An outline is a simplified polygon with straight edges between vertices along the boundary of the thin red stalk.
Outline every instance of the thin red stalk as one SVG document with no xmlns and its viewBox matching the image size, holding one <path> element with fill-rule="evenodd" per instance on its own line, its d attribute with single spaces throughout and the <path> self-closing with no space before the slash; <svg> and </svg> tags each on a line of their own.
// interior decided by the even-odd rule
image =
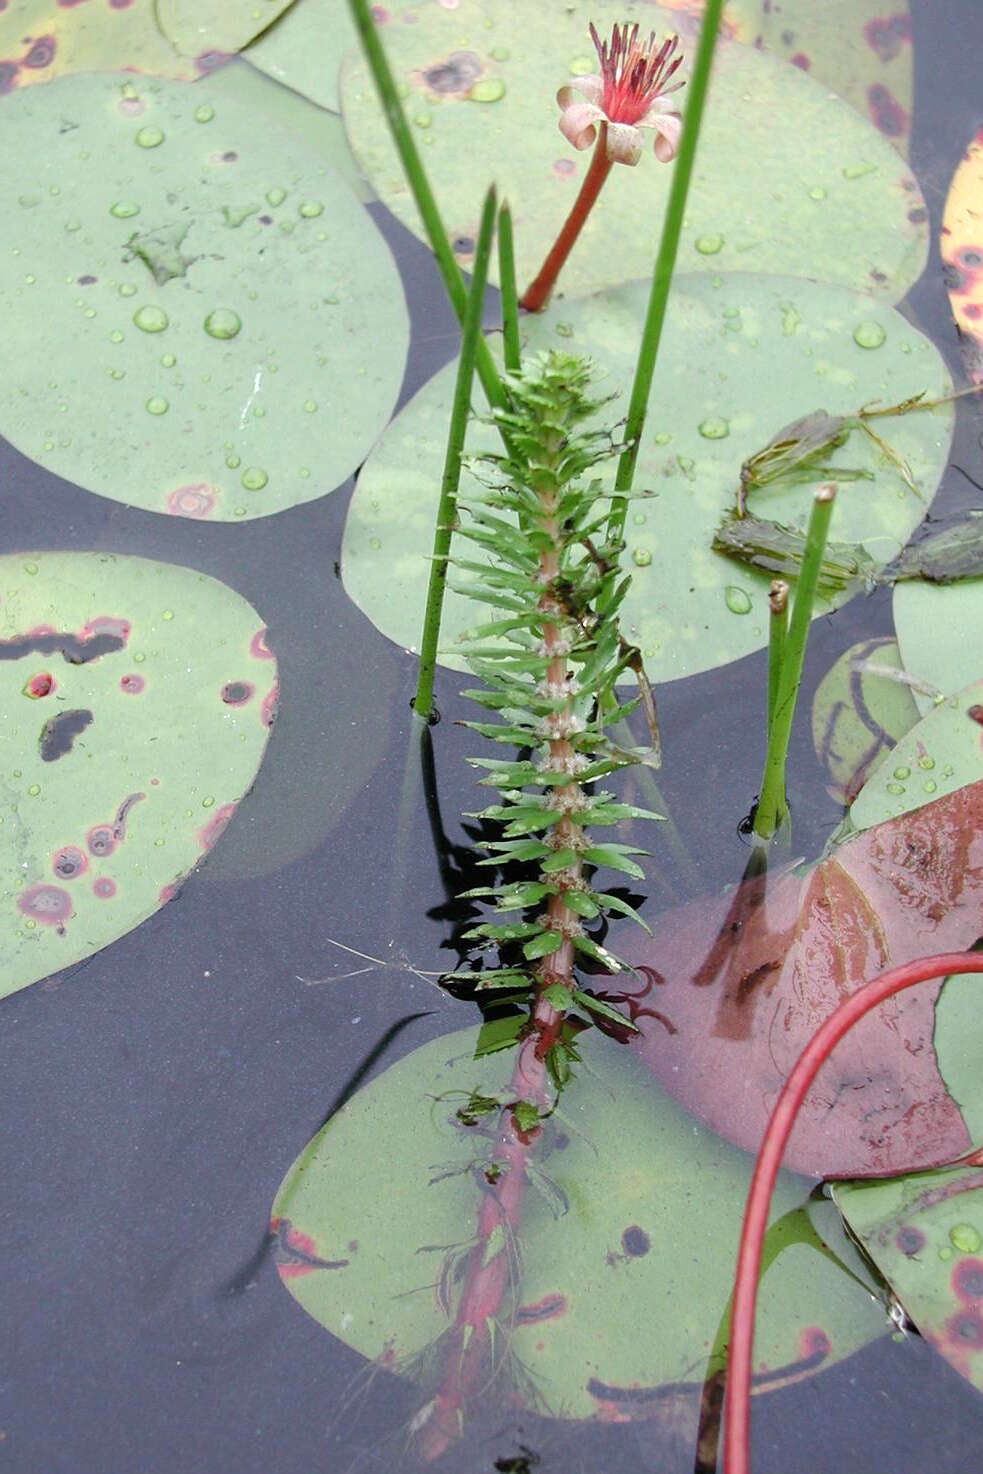
<svg viewBox="0 0 983 1474">
<path fill-rule="evenodd" d="M 545 306 L 552 291 L 557 277 L 576 241 L 612 167 L 612 162 L 606 155 L 606 124 L 601 123 L 594 153 L 577 198 L 564 224 L 539 273 L 523 295 L 519 306 L 530 312 L 540 311 Z"/>
<path fill-rule="evenodd" d="M 863 985 L 834 1011 L 812 1037 L 788 1078 L 773 1111 L 759 1151 L 745 1210 L 733 1294 L 724 1427 L 724 1474 L 750 1474 L 750 1400 L 755 1309 L 763 1239 L 766 1230 L 773 1189 L 784 1151 L 804 1098 L 831 1051 L 860 1019 L 891 996 L 919 983 L 961 973 L 983 972 L 983 953 L 950 952 L 920 959 L 890 970 Z"/>
</svg>

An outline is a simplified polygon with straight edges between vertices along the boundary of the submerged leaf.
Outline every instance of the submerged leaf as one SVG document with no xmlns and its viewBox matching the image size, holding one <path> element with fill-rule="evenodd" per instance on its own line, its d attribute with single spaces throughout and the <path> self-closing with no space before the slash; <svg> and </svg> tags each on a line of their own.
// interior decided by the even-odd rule
<svg viewBox="0 0 983 1474">
<path fill-rule="evenodd" d="M 748 514 L 741 517 L 729 513 L 717 528 L 712 541 L 713 550 L 750 567 L 779 575 L 794 582 L 799 576 L 805 545 L 805 532 Z M 874 565 L 864 546 L 827 542 L 820 566 L 817 587 L 819 594 L 827 599 L 832 595 L 861 590 Z"/>
</svg>

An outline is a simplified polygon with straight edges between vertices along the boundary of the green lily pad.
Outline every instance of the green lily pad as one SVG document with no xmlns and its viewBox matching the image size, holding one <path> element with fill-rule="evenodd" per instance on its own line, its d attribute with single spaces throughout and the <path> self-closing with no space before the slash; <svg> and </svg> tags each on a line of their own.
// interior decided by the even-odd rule
<svg viewBox="0 0 983 1474">
<path fill-rule="evenodd" d="M 340 117 L 295 91 L 281 85 L 242 57 L 235 57 L 209 78 L 208 89 L 215 101 L 228 99 L 253 110 L 259 109 L 275 123 L 303 138 L 308 146 L 342 175 L 362 204 L 373 201 L 376 195 L 360 172 L 350 149 Z"/>
<path fill-rule="evenodd" d="M 0 429 L 24 454 L 91 491 L 151 510 L 218 520 L 249 519 L 319 497 L 342 482 L 361 461 L 388 418 L 402 379 L 408 336 L 405 300 L 390 252 L 345 183 L 296 137 L 271 125 L 266 115 L 212 95 L 208 80 L 190 86 L 115 75 L 76 77 L 10 97 L 4 108 L 8 202 L 0 220 L 0 295 L 10 367 L 0 392 Z"/>
<path fill-rule="evenodd" d="M 665 681 L 696 673 L 751 653 L 768 643 L 768 578 L 710 550 L 713 533 L 724 511 L 733 506 L 742 462 L 791 421 L 820 407 L 843 415 L 876 398 L 890 405 L 922 390 L 945 395 L 951 383 L 936 349 L 891 308 L 831 285 L 737 274 L 723 278 L 681 277 L 673 288 L 636 476 L 636 487 L 653 495 L 632 505 L 626 524 L 633 584 L 624 607 L 624 633 L 641 647 L 651 679 Z M 348 593 L 383 633 L 410 650 L 419 640 L 455 367 L 450 365 L 427 384 L 392 423 L 360 473 L 345 532 L 342 573 Z M 954 414 L 949 406 L 883 421 L 885 441 L 908 462 L 924 502 L 867 435 L 855 432 L 829 459 L 833 465 L 864 469 L 872 477 L 842 484 L 830 534 L 836 541 L 861 543 L 877 565 L 894 558 L 921 518 L 944 469 Z M 649 287 L 637 282 L 591 298 L 571 301 L 522 322 L 529 351 L 555 346 L 591 354 L 602 390 L 623 391 L 603 412 L 608 426 L 623 416 Z M 803 528 L 814 488 L 800 485 L 756 492 L 758 515 Z M 445 604 L 442 645 L 448 653 L 464 631 L 495 615 L 453 594 Z M 469 427 L 470 450 L 498 448 L 494 430 L 482 423 Z M 454 653 L 442 655 L 443 663 L 462 668 Z M 874 350 L 858 345 L 858 337 L 879 343 Z"/>
<path fill-rule="evenodd" d="M 826 790 L 841 803 L 850 804 L 873 772 L 902 736 L 914 726 L 921 716 L 909 686 L 889 673 L 903 670 L 897 643 L 886 637 L 877 637 L 851 645 L 836 661 L 816 689 L 812 709 L 812 734 L 815 753 L 833 780 Z"/>
<path fill-rule="evenodd" d="M 953 584 L 940 586 L 917 580 L 896 584 L 893 595 L 893 617 L 902 659 L 906 672 L 947 696 L 983 676 L 983 652 L 980 647 L 980 631 L 983 626 L 983 579 L 968 579 Z M 922 712 L 930 711 L 934 704 L 933 696 L 915 689 L 915 698 Z"/>
<path fill-rule="evenodd" d="M 250 63 L 287 87 L 306 96 L 321 107 L 337 112 L 340 108 L 338 74 L 345 55 L 358 44 L 347 0 L 295 0 L 277 22 L 250 44 L 245 53 Z M 374 6 L 375 12 L 382 12 L 382 7 Z"/>
<path fill-rule="evenodd" d="M 983 681 L 977 681 L 937 705 L 898 742 L 889 756 L 878 766 L 851 806 L 849 816 L 854 829 L 861 830 L 916 809 L 968 785 L 983 780 L 983 733 L 980 722 L 968 713 L 974 708 L 983 709 Z"/>
<path fill-rule="evenodd" d="M 976 1165 L 926 1172 L 884 1182 L 842 1183 L 834 1186 L 834 1197 L 851 1229 L 872 1258 L 919 1331 L 962 1376 L 983 1392 L 983 1169 Z"/>
<path fill-rule="evenodd" d="M 240 51 L 288 8 L 293 0 L 155 0 L 155 11 L 160 29 L 178 51 L 207 64 L 222 60 L 227 55 Z"/>
<path fill-rule="evenodd" d="M 680 270 L 771 272 L 823 279 L 899 300 L 920 274 L 927 258 L 928 219 L 918 185 L 890 143 L 854 109 L 804 72 L 744 45 L 722 42 L 718 48 L 680 249 Z M 405 109 L 419 133 L 425 164 L 461 265 L 472 261 L 483 189 L 493 179 L 512 206 L 520 287 L 537 273 L 576 197 L 591 154 L 574 152 L 557 130 L 556 90 L 574 75 L 597 70 L 587 22 L 609 32 L 612 22 L 639 20 L 644 30 L 673 31 L 679 17 L 637 0 L 573 0 L 563 7 L 530 5 L 527 0 L 463 0 L 451 9 L 433 3 L 400 12 L 384 35 L 397 82 L 407 90 Z M 672 172 L 647 150 L 637 167 L 616 166 L 560 278 L 563 292 L 576 295 L 650 274 Z M 354 52 L 341 70 L 342 113 L 357 158 L 380 197 L 408 228 L 420 235 L 420 223 L 364 61 Z M 685 111 L 686 89 L 676 96 Z"/>
<path fill-rule="evenodd" d="M 784 59 L 806 71 L 848 101 L 896 146 L 903 149 L 909 136 L 913 94 L 913 66 L 911 26 L 907 5 L 895 2 L 888 13 L 882 0 L 827 0 L 819 7 L 811 0 L 782 0 L 780 5 L 762 5 L 761 0 L 729 0 L 724 9 L 724 29 L 733 38 Z M 693 14 L 704 9 L 699 0 L 663 0 L 668 9 L 684 12 L 679 21 L 682 29 L 693 26 Z"/>
<path fill-rule="evenodd" d="M 124 66 L 129 70 L 177 79 L 195 80 L 202 70 L 186 57 L 178 54 L 159 28 L 155 16 L 155 0 L 112 0 L 107 4 L 67 5 L 61 0 L 8 0 L 0 14 L 0 94 L 53 80 L 68 73 L 105 69 L 116 70 Z"/>
<path fill-rule="evenodd" d="M 173 895 L 178 884 L 219 838 L 253 780 L 266 746 L 276 701 L 276 664 L 263 639 L 262 621 L 250 605 L 222 583 L 192 570 L 136 558 L 97 553 L 48 552 L 0 557 L 0 682 L 4 720 L 0 730 L 0 769 L 5 797 L 0 835 L 5 861 L 0 888 L 0 930 L 3 958 L 0 995 L 15 991 L 101 949 L 142 922 Z"/>
<path fill-rule="evenodd" d="M 527 1187 L 518 1234 L 520 1277 L 512 1307 L 511 1346 L 526 1375 L 516 1393 L 527 1404 L 532 1392 L 553 1415 L 569 1418 L 652 1415 L 644 1395 L 672 1383 L 699 1383 L 719 1368 L 740 1221 L 752 1163 L 668 1100 L 622 1047 L 592 1031 L 582 1041 L 588 1073 L 561 1097 L 561 1115 L 548 1122 L 535 1154 L 543 1191 Z M 306 1311 L 363 1355 L 398 1370 L 432 1344 L 450 1324 L 428 1282 L 438 1278 L 445 1251 L 471 1241 L 483 1193 L 471 1164 L 488 1160 L 487 1118 L 468 1128 L 454 1115 L 473 1091 L 487 1097 L 503 1089 L 511 1068 L 499 1055 L 471 1058 L 478 1030 L 470 1029 L 430 1042 L 399 1061 L 346 1104 L 297 1159 L 277 1195 L 272 1215 L 281 1277 Z M 810 1192 L 807 1181 L 783 1173 L 772 1206 L 782 1225 L 774 1231 L 761 1295 L 756 1350 L 759 1390 L 837 1361 L 884 1331 L 884 1314 L 868 1293 L 870 1283 L 833 1216 L 812 1222 L 802 1205 Z M 817 1227 L 832 1254 L 820 1250 Z"/>
</svg>

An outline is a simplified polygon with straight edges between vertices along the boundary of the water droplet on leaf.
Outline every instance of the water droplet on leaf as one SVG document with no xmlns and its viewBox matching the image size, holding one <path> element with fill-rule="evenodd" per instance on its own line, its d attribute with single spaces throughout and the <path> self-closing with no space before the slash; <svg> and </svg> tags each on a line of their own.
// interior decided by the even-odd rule
<svg viewBox="0 0 983 1474">
<path fill-rule="evenodd" d="M 242 324 L 241 319 L 234 310 L 225 308 L 218 308 L 212 310 L 206 317 L 204 321 L 204 328 L 207 334 L 213 338 L 220 340 L 226 340 L 234 338 L 240 332 Z"/>
<path fill-rule="evenodd" d="M 853 334 L 854 342 L 863 349 L 876 349 L 883 345 L 886 339 L 886 331 L 880 323 L 872 320 L 866 320 L 856 325 Z"/>
<path fill-rule="evenodd" d="M 133 316 L 133 322 L 140 330 L 150 333 L 156 333 L 165 330 L 169 323 L 169 318 L 165 311 L 158 306 L 151 304 L 146 304 L 137 309 Z"/>
<path fill-rule="evenodd" d="M 725 591 L 725 601 L 728 609 L 733 613 L 740 615 L 746 615 L 751 611 L 752 603 L 750 596 L 744 588 L 734 585 L 729 585 Z"/>
</svg>

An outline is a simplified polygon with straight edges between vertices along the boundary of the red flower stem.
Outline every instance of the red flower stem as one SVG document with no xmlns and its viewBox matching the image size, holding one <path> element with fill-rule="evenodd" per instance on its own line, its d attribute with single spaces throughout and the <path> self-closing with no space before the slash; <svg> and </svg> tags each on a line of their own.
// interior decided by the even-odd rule
<svg viewBox="0 0 983 1474">
<path fill-rule="evenodd" d="M 539 273 L 521 299 L 520 306 L 531 312 L 538 312 L 544 308 L 553 289 L 557 277 L 573 247 L 590 212 L 611 170 L 612 162 L 607 156 L 606 145 L 607 125 L 602 123 L 592 159 L 577 198 L 564 224 Z"/>
<path fill-rule="evenodd" d="M 915 984 L 961 973 L 983 972 L 983 953 L 952 952 L 919 959 L 890 970 L 863 985 L 830 1015 L 803 1051 L 782 1089 L 761 1144 L 747 1201 L 738 1254 L 733 1296 L 724 1424 L 724 1474 L 750 1474 L 750 1402 L 754 1324 L 761 1256 L 773 1189 L 784 1151 L 804 1098 L 832 1050 L 861 1018 L 887 999 Z"/>
</svg>

